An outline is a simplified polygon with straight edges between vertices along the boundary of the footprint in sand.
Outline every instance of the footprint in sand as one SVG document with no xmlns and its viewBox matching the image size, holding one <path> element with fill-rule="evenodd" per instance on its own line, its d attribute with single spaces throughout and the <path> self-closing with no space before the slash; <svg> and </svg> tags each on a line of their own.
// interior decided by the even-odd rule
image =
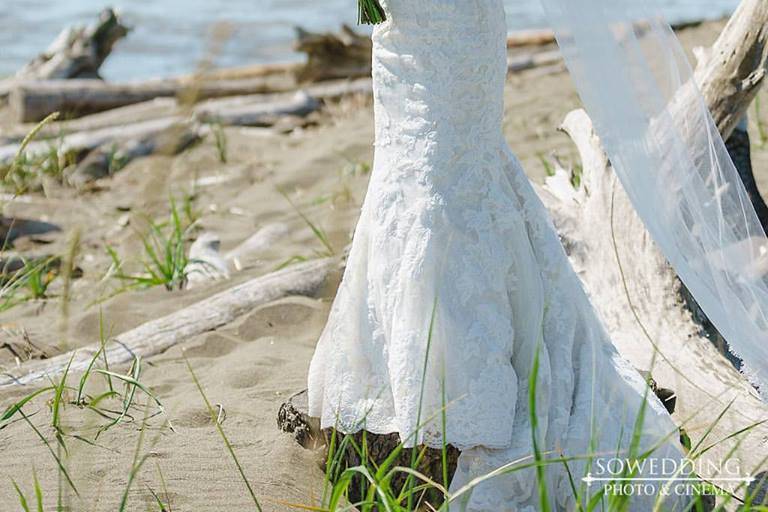
<svg viewBox="0 0 768 512">
<path fill-rule="evenodd" d="M 211 425 L 211 418 L 208 412 L 204 409 L 189 409 L 181 412 L 177 417 L 173 419 L 173 422 L 176 427 L 193 428 L 202 428 Z"/>
<path fill-rule="evenodd" d="M 191 346 L 185 350 L 186 356 L 192 358 L 216 358 L 225 356 L 237 348 L 237 342 L 230 338 L 214 332 L 205 336 L 205 339 L 200 343 Z"/>
<path fill-rule="evenodd" d="M 233 376 L 228 379 L 228 385 L 234 389 L 246 389 L 256 387 L 265 380 L 270 372 L 274 372 L 276 368 L 281 368 L 287 363 L 285 359 L 274 357 L 263 357 L 256 361 L 247 369 L 233 372 Z"/>
<path fill-rule="evenodd" d="M 254 340 L 267 336 L 272 336 L 278 333 L 283 336 L 292 336 L 306 331 L 307 327 L 315 323 L 323 324 L 326 314 L 324 305 L 315 300 L 301 297 L 294 297 L 279 301 L 258 309 L 246 317 L 239 325 L 237 331 L 238 335 L 245 340 Z"/>
</svg>

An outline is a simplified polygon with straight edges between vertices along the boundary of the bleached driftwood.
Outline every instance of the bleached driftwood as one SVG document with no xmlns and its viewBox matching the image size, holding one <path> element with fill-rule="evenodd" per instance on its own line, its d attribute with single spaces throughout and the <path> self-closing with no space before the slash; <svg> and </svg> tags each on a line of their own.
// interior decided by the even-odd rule
<svg viewBox="0 0 768 512">
<path fill-rule="evenodd" d="M 9 103 L 18 122 L 34 122 L 39 121 L 51 113 L 57 111 L 70 118 L 103 111 L 138 103 L 161 97 L 183 97 L 187 100 L 195 101 L 212 98 L 251 94 L 265 93 L 264 79 L 257 77 L 243 79 L 210 81 L 178 80 L 174 79 L 149 81 L 132 83 L 107 83 L 100 80 L 79 79 L 62 81 L 58 80 L 26 81 L 15 84 L 10 93 Z"/>
<path fill-rule="evenodd" d="M 65 29 L 56 39 L 46 51 L 41 54 L 19 71 L 15 77 L 27 79 L 68 79 L 82 77 L 98 77 L 99 69 L 111 52 L 115 44 L 127 35 L 129 30 L 113 9 L 104 9 L 94 23 L 88 26 L 78 26 Z"/>
<path fill-rule="evenodd" d="M 42 127 L 36 136 L 36 140 L 56 138 L 78 132 L 90 131 L 151 120 L 178 115 L 180 107 L 176 98 L 162 97 L 148 101 L 85 116 L 80 118 L 49 123 Z M 0 129 L 0 145 L 7 145 L 20 142 L 34 129 L 35 124 L 22 124 Z"/>
<path fill-rule="evenodd" d="M 199 334 L 222 326 L 259 306 L 290 295 L 312 296 L 320 290 L 328 277 L 337 266 L 338 260 L 330 258 L 304 263 L 248 281 L 169 315 L 146 323 L 114 338 L 107 343 L 106 356 L 110 364 L 115 366 L 132 361 L 136 356 L 147 357 L 158 354 Z M 60 374 L 72 359 L 71 372 L 83 371 L 100 348 L 100 342 L 87 346 L 46 360 L 30 362 L 0 374 L 0 388 L 16 385 L 33 384 L 49 376 Z"/>
<path fill-rule="evenodd" d="M 768 229 L 768 207 L 760 195 L 751 165 L 750 144 L 746 123 L 746 113 L 764 81 L 768 63 L 768 4 L 761 0 L 743 0 L 712 47 L 694 49 L 698 60 L 695 75 L 695 79 L 706 101 L 717 127 L 727 143 L 728 149 L 764 229 Z"/>
<path fill-rule="evenodd" d="M 279 240 L 287 235 L 289 231 L 289 227 L 283 223 L 272 223 L 264 226 L 251 236 L 225 255 L 226 261 L 231 262 L 232 266 L 238 271 L 243 269 L 244 265 L 244 261 L 268 250 Z"/>
<path fill-rule="evenodd" d="M 282 94 L 269 97 L 239 97 L 226 101 L 212 101 L 195 108 L 198 119 L 202 122 L 241 126 L 272 126 L 283 116 L 294 116 L 303 117 L 316 110 L 320 107 L 319 101 L 302 90 L 289 96 Z"/>
<path fill-rule="evenodd" d="M 755 422 L 768 418 L 768 406 L 759 399 L 755 391 L 707 337 L 702 326 L 686 306 L 681 295 L 681 284 L 641 222 L 615 175 L 585 112 L 580 110 L 569 113 L 562 128 L 573 140 L 580 154 L 583 170 L 579 188 L 573 188 L 569 175 L 561 168 L 547 183 L 540 195 L 548 207 L 571 260 L 610 336 L 622 355 L 640 369 L 650 371 L 658 384 L 677 393 L 677 419 L 694 438 L 710 425 L 714 416 L 726 408 L 731 399 L 735 401 L 712 435 L 716 440 Z M 763 425 L 748 434 L 738 453 L 746 472 L 762 461 L 760 456 L 762 440 L 768 433 L 768 425 Z M 714 449 L 713 456 L 724 456 L 731 445 L 727 443 Z M 654 358 L 654 346 L 658 348 L 658 355 Z"/>
<path fill-rule="evenodd" d="M 89 131 L 79 132 L 67 135 L 55 141 L 58 149 L 62 154 L 71 153 L 88 152 L 101 146 L 123 140 L 131 140 L 154 136 L 168 129 L 184 119 L 177 117 L 171 117 L 135 123 L 122 126 L 111 127 Z M 18 143 L 0 147 L 0 166 L 8 165 L 16 156 L 20 147 Z M 25 150 L 25 154 L 32 156 L 46 153 L 53 142 L 42 140 L 30 143 Z"/>
<path fill-rule="evenodd" d="M 200 234 L 191 246 L 188 255 L 189 264 L 186 270 L 187 279 L 186 286 L 187 289 L 197 288 L 213 281 L 229 279 L 230 275 L 228 264 L 222 256 L 220 252 L 221 241 L 219 236 L 214 233 L 208 232 Z"/>
<path fill-rule="evenodd" d="M 371 76 L 371 59 L 372 45 L 370 37 L 360 35 L 344 23 L 338 33 L 315 33 L 307 31 L 299 27 L 296 28 L 297 38 L 294 49 L 307 55 L 307 63 L 297 71 L 297 79 L 301 82 L 307 82 L 343 78 L 354 78 Z"/>
<path fill-rule="evenodd" d="M 0 82 L 0 97 L 6 97 L 15 83 L 24 80 L 88 78 L 98 78 L 100 67 L 111 52 L 115 44 L 127 35 L 129 30 L 113 9 L 105 9 L 94 23 L 88 26 L 77 26 L 64 29 L 46 51 L 42 53 L 16 73 L 14 77 Z"/>
<path fill-rule="evenodd" d="M 543 46 L 556 43 L 555 33 L 550 29 L 527 29 L 513 32 L 508 35 L 507 44 L 507 48 L 517 48 L 535 46 Z M 696 21 L 673 24 L 672 27 L 675 30 L 680 30 L 698 25 L 702 22 Z"/>
<path fill-rule="evenodd" d="M 718 127 L 724 139 L 728 138 L 746 112 L 764 80 L 768 64 L 768 3 L 763 0 L 742 0 L 742 1 L 715 43 L 710 49 L 697 50 L 698 63 L 695 73 L 696 80 Z"/>
<path fill-rule="evenodd" d="M 258 78 L 204 82 L 197 84 L 169 80 L 161 81 L 157 80 L 132 84 L 109 84 L 96 80 L 45 81 L 18 84 L 11 93 L 10 103 L 19 122 L 35 122 L 56 111 L 62 112 L 65 117 L 81 116 L 89 113 L 100 112 L 145 102 L 157 98 L 168 98 L 183 96 L 188 103 L 210 99 L 228 99 L 232 97 L 247 96 L 256 102 L 264 102 L 264 98 L 291 98 L 295 92 L 265 93 Z M 310 96 L 319 99 L 330 99 L 370 91 L 370 78 L 351 80 L 342 80 L 314 85 L 302 89 Z"/>
<path fill-rule="evenodd" d="M 171 99 L 160 99 L 119 110 L 130 119 L 141 118 L 144 113 L 150 119 L 137 122 L 121 122 L 121 116 L 113 111 L 95 114 L 77 121 L 51 124 L 32 142 L 24 150 L 28 158 L 48 154 L 52 145 L 63 155 L 75 155 L 81 161 L 73 172 L 69 173 L 69 181 L 77 187 L 109 174 L 115 163 L 123 165 L 133 159 L 162 151 L 173 155 L 187 148 L 203 134 L 196 122 L 213 123 L 232 126 L 271 126 L 286 118 L 300 119 L 321 107 L 321 103 L 352 95 L 369 95 L 371 91 L 371 79 L 360 79 L 352 81 L 340 81 L 313 85 L 297 93 L 259 94 L 209 100 L 186 110 Z M 0 146 L 0 167 L 7 166 L 14 160 L 20 148 L 20 142 L 15 142 Z M 97 128 L 70 133 L 73 127 Z M 53 137 L 57 133 L 66 135 Z M 190 111 L 194 121 L 190 121 Z"/>
<path fill-rule="evenodd" d="M 563 62 L 563 60 L 559 50 L 554 50 L 550 51 L 538 52 L 509 56 L 507 60 L 507 65 L 508 73 L 515 73 L 539 67 L 555 65 Z"/>
<path fill-rule="evenodd" d="M 116 140 L 104 143 L 88 153 L 86 157 L 65 174 L 69 184 L 77 187 L 81 187 L 112 174 L 121 169 L 135 159 L 155 154 L 176 155 L 182 152 L 201 139 L 202 131 L 196 122 L 179 120 L 160 130 L 151 130 L 142 134 L 138 134 L 133 137 L 121 137 Z"/>
<path fill-rule="evenodd" d="M 760 194 L 754 174 L 751 159 L 751 146 L 750 137 L 747 128 L 746 115 L 743 121 L 732 132 L 726 142 L 726 146 L 735 166 L 744 185 L 749 199 L 753 206 L 764 230 L 768 233 L 768 206 Z"/>
<path fill-rule="evenodd" d="M 753 423 L 768 419 L 768 407 L 729 360 L 711 341 L 717 334 L 695 305 L 688 303 L 685 289 L 647 232 L 618 181 L 588 117 L 583 111 L 574 111 L 566 117 L 563 128 L 576 145 L 582 160 L 583 172 L 579 187 L 575 189 L 567 172 L 561 169 L 550 179 L 541 195 L 550 210 L 571 259 L 594 305 L 620 352 L 638 368 L 651 369 L 656 382 L 677 392 L 677 418 L 694 437 L 711 424 L 713 416 L 723 411 L 733 399 L 733 404 L 714 429 L 713 437 L 719 439 Z M 712 50 L 698 52 L 700 64 L 695 77 L 703 91 L 715 121 L 725 137 L 729 136 L 746 111 L 756 91 L 752 88 L 763 79 L 766 67 L 765 24 L 768 20 L 768 5 L 758 0 L 743 0 Z M 763 424 L 747 433 L 735 456 L 741 459 L 743 471 L 755 473 L 763 464 L 764 440 L 768 435 L 768 425 Z M 744 179 L 758 199 L 748 154 L 738 154 L 744 143 L 731 141 L 729 148 Z M 729 442 L 715 447 L 711 456 L 723 458 L 734 444 Z M 676 105 L 682 116 L 691 106 L 684 101 Z M 698 101 L 694 96 L 685 101 Z"/>
</svg>

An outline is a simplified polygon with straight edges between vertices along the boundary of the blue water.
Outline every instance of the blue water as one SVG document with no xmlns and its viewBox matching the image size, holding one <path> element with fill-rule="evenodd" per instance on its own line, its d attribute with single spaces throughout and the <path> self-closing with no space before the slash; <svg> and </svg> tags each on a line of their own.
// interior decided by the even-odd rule
<svg viewBox="0 0 768 512">
<path fill-rule="evenodd" d="M 112 0 L 2 0 L 0 7 L 0 76 L 9 75 L 47 46 L 63 26 L 91 20 L 104 6 L 111 5 L 118 7 L 135 30 L 121 43 L 105 65 L 103 73 L 107 78 L 117 80 L 152 77 L 189 72 L 210 52 L 212 32 L 227 33 L 226 43 L 216 52 L 215 64 L 223 66 L 285 61 L 298 58 L 291 51 L 294 26 L 298 24 L 313 30 L 335 29 L 341 22 L 354 23 L 356 14 L 356 0 Z M 653 0 L 660 2 L 668 19 L 674 22 L 694 19 L 723 17 L 734 9 L 739 0 Z M 538 0 L 505 0 L 509 30 L 546 27 Z"/>
</svg>

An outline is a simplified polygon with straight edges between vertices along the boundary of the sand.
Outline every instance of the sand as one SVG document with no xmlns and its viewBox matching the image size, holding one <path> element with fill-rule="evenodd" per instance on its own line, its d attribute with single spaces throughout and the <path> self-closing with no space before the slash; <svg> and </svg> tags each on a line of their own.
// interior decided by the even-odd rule
<svg viewBox="0 0 768 512">
<path fill-rule="evenodd" d="M 80 243 L 77 264 L 84 276 L 74 281 L 66 316 L 62 313 L 61 282 L 54 282 L 51 299 L 29 303 L 0 314 L 0 343 L 19 339 L 22 331 L 48 354 L 98 341 L 100 313 L 111 332 L 119 333 L 197 301 L 246 280 L 272 271 L 292 257 L 312 257 L 325 248 L 278 190 L 284 190 L 305 215 L 325 231 L 334 250 L 340 253 L 349 242 L 365 191 L 372 154 L 373 120 L 370 102 L 350 98 L 316 116 L 317 125 L 285 135 L 262 129 L 227 129 L 229 163 L 220 163 L 212 137 L 177 157 L 157 156 L 134 161 L 113 177 L 99 182 L 99 190 L 81 193 L 54 185 L 47 192 L 4 204 L 4 215 L 50 220 L 64 228 L 62 232 L 37 241 L 19 240 L 15 250 L 29 254 L 65 254 L 73 233 L 79 231 Z M 158 467 L 165 478 L 172 510 L 216 511 L 249 509 L 253 504 L 211 420 L 181 356 L 186 353 L 212 403 L 221 404 L 227 413 L 223 426 L 265 511 L 290 509 L 286 503 L 316 505 L 324 487 L 319 455 L 298 447 L 290 436 L 277 431 L 275 417 L 280 404 L 292 393 L 304 388 L 307 368 L 333 296 L 333 283 L 320 298 L 286 298 L 251 312 L 226 327 L 190 339 L 186 343 L 145 361 L 141 379 L 162 401 L 168 415 L 149 418 L 144 450 L 150 456 L 132 484 L 127 510 L 153 509 L 152 489 L 164 499 Z M 142 252 L 137 230 L 143 230 L 146 217 L 161 218 L 168 214 L 169 195 L 178 198 L 194 192 L 200 219 L 193 236 L 207 230 L 220 236 L 224 253 L 234 248 L 264 226 L 284 225 L 286 234 L 242 258 L 243 269 L 226 281 L 191 290 L 169 292 L 161 287 L 123 293 L 100 302 L 117 284 L 104 276 L 110 262 L 105 249 L 109 244 L 130 263 L 140 260 Z M 555 129 L 566 113 L 580 104 L 566 73 L 560 68 L 530 70 L 510 77 L 506 90 L 505 135 L 534 182 L 546 176 L 542 157 L 554 152 L 566 163 L 578 161 L 569 139 Z M 68 467 L 82 495 L 67 497 L 73 511 L 116 511 L 128 479 L 143 415 L 141 407 L 130 411 L 135 418 L 101 434 L 95 447 L 68 437 Z M 47 510 L 56 505 L 57 465 L 46 448 L 27 425 L 20 421 L 0 431 L 0 511 L 19 509 L 11 478 L 31 496 L 33 467 L 42 482 Z M 63 426 L 91 436 L 98 419 L 94 413 L 69 405 L 63 412 Z M 713 22 L 681 33 L 687 47 L 710 44 L 723 24 Z M 50 406 L 42 399 L 24 409 L 52 442 Z M 758 171 L 768 168 L 768 151 L 760 147 L 753 115 L 753 164 Z M 5 407 L 32 389 L 0 390 L 0 406 Z M 0 371 L 15 364 L 8 351 L 0 349 Z M 768 172 L 758 172 L 759 186 L 768 191 Z M 163 425 L 170 418 L 176 432 Z"/>
</svg>

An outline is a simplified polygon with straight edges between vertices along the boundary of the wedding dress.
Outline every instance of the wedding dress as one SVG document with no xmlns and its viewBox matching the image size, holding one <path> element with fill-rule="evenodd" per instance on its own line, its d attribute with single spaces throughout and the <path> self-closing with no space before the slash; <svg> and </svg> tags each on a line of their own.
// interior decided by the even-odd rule
<svg viewBox="0 0 768 512">
<path fill-rule="evenodd" d="M 444 441 L 462 450 L 452 489 L 533 452 L 528 394 L 533 360 L 539 347 L 539 370 L 536 382 L 539 449 L 576 457 L 592 453 L 627 454 L 640 410 L 644 409 L 641 447 L 660 445 L 654 456 L 680 459 L 675 424 L 652 393 L 643 408 L 646 382 L 614 349 L 569 262 L 551 220 L 502 135 L 503 97 L 506 68 L 506 25 L 502 0 L 385 0 L 386 22 L 373 29 L 373 65 L 376 138 L 374 168 L 344 275 L 326 327 L 320 339 L 309 372 L 309 408 L 325 428 L 334 427 L 343 432 L 398 433 L 406 445 L 421 444 L 439 448 Z M 539 510 L 534 470 L 524 470 L 485 481 L 474 490 L 467 509 L 480 511 Z M 575 506 L 567 473 L 561 464 L 546 469 L 550 497 L 562 511 Z M 569 468 L 577 480 L 587 469 L 584 461 L 573 461 Z M 633 499 L 633 506 L 645 511 L 648 502 Z M 439 411 L 446 410 L 445 426 Z"/>
</svg>

